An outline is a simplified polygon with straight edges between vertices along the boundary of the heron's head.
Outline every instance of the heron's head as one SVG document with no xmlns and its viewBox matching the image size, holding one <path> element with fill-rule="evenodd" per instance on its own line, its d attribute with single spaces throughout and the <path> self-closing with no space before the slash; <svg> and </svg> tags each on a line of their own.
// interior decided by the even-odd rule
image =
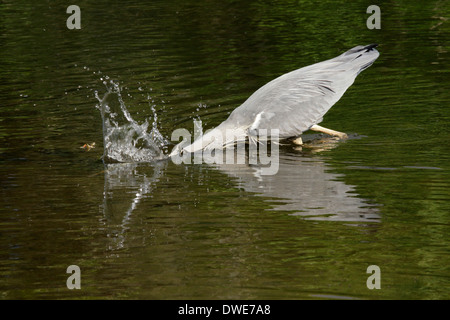
<svg viewBox="0 0 450 320">
<path fill-rule="evenodd" d="M 246 128 L 241 127 L 229 126 L 223 123 L 217 127 L 211 130 L 207 130 L 204 134 L 200 136 L 191 144 L 183 148 L 183 152 L 188 152 L 193 153 L 202 150 L 222 149 L 237 142 L 245 141 L 247 134 Z"/>
</svg>

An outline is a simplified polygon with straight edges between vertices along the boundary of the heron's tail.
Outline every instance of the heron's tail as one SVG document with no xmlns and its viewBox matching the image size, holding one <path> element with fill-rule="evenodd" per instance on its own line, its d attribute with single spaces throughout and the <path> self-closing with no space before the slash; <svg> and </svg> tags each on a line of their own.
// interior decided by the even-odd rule
<svg viewBox="0 0 450 320">
<path fill-rule="evenodd" d="M 378 46 L 378 44 L 369 44 L 371 45 L 367 45 L 363 48 L 367 51 L 370 51 Z"/>
<path fill-rule="evenodd" d="M 379 44 L 371 44 L 369 45 L 361 46 L 357 46 L 340 55 L 337 59 L 338 60 L 345 64 L 349 64 L 350 69 L 354 70 L 357 75 L 367 68 L 372 65 L 375 60 L 379 57 L 379 52 L 375 49 Z"/>
</svg>

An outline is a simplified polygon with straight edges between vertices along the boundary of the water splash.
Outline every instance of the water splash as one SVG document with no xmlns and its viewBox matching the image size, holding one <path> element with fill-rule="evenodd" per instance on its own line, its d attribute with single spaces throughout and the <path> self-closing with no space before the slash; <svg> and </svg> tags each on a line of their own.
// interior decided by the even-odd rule
<svg viewBox="0 0 450 320">
<path fill-rule="evenodd" d="M 153 119 L 151 128 L 147 118 L 141 125 L 133 119 L 124 102 L 119 84 L 107 78 L 103 82 L 106 86 L 107 91 L 101 99 L 97 91 L 95 91 L 95 96 L 100 103 L 96 106 L 101 112 L 103 127 L 104 152 L 103 157 L 103 161 L 108 162 L 148 162 L 167 158 L 164 152 L 165 148 L 169 143 L 159 131 L 157 127 L 157 115 L 154 106 L 150 106 L 153 113 Z"/>
</svg>

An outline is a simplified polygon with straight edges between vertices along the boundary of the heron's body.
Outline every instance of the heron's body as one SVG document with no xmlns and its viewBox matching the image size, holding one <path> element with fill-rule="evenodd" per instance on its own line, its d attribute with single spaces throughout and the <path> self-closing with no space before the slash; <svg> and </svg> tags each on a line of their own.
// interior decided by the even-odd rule
<svg viewBox="0 0 450 320">
<path fill-rule="evenodd" d="M 228 141 L 226 132 L 235 141 L 242 141 L 248 137 L 257 136 L 260 129 L 267 129 L 270 134 L 270 129 L 278 129 L 280 138 L 296 137 L 310 129 L 334 135 L 345 135 L 345 134 L 318 126 L 326 112 L 336 103 L 353 83 L 358 74 L 372 64 L 380 56 L 374 45 L 358 46 L 332 59 L 307 66 L 283 75 L 271 81 L 256 91 L 240 106 L 233 111 L 228 118 L 217 127 L 182 149 L 182 151 L 193 152 L 206 148 L 218 148 L 234 141 Z"/>
</svg>

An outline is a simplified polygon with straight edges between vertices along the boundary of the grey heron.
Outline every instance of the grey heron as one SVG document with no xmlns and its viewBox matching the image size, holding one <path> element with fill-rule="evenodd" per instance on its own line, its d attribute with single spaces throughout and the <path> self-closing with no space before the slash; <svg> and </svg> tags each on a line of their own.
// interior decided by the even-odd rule
<svg viewBox="0 0 450 320">
<path fill-rule="evenodd" d="M 286 138 L 299 137 L 293 141 L 298 144 L 302 143 L 301 134 L 308 130 L 312 130 L 343 138 L 347 137 L 345 133 L 325 128 L 318 125 L 323 119 L 328 110 L 342 97 L 345 92 L 353 83 L 358 74 L 370 66 L 378 58 L 379 52 L 375 49 L 377 43 L 364 46 L 357 46 L 332 59 L 313 64 L 282 75 L 266 84 L 253 93 L 245 102 L 234 110 L 225 121 L 212 130 L 196 139 L 191 145 L 181 146 L 183 142 L 177 145 L 173 150 L 171 155 L 187 152 L 195 152 L 203 149 L 222 148 L 231 143 L 242 141 L 258 136 L 258 132 L 262 129 L 279 129 L 279 138 Z"/>
</svg>

